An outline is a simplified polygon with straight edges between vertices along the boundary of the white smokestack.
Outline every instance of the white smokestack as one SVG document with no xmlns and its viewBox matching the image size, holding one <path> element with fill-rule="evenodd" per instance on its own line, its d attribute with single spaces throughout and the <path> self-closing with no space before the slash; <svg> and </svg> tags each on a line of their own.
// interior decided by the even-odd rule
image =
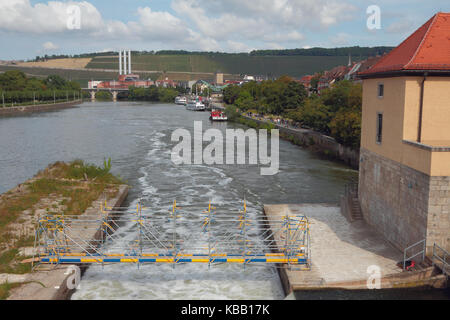
<svg viewBox="0 0 450 320">
<path fill-rule="evenodd" d="M 124 71 L 124 75 L 125 75 L 129 74 L 127 72 L 127 61 L 126 63 L 127 55 L 125 49 L 123 52 L 123 61 L 124 67 L 123 65 Z"/>
<path fill-rule="evenodd" d="M 122 51 L 119 51 L 119 75 L 122 75 Z"/>
<path fill-rule="evenodd" d="M 128 71 L 130 75 L 132 73 L 131 68 L 131 50 L 129 50 L 128 55 L 128 65 L 129 63 L 128 67 Z"/>
</svg>

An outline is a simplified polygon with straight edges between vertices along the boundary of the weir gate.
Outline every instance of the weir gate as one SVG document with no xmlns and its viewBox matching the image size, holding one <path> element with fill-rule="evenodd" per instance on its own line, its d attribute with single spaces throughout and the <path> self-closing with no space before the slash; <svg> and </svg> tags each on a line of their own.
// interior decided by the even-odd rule
<svg viewBox="0 0 450 320">
<path fill-rule="evenodd" d="M 310 270 L 309 222 L 305 216 L 285 216 L 279 220 L 273 220 L 263 216 L 249 217 L 245 200 L 243 206 L 235 216 L 216 215 L 216 209 L 210 203 L 207 210 L 201 211 L 193 218 L 184 217 L 183 208 L 178 208 L 175 200 L 172 209 L 164 214 L 154 214 L 138 203 L 135 211 L 130 213 L 129 208 L 110 208 L 102 206 L 98 215 L 65 216 L 51 214 L 41 217 L 37 223 L 35 241 L 35 256 L 33 260 L 41 264 L 98 264 L 105 265 L 119 263 L 133 263 L 138 266 L 144 264 L 167 264 L 176 265 L 188 263 L 204 263 L 210 267 L 218 264 L 229 263 L 248 265 L 270 265 L 298 270 Z M 116 235 L 116 230 L 126 225 L 132 230 L 126 237 Z"/>
</svg>

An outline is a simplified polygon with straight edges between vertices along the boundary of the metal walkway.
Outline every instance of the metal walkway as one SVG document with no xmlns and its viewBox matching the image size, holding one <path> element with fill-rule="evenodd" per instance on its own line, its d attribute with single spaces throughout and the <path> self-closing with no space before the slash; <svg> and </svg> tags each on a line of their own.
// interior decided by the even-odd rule
<svg viewBox="0 0 450 320">
<path fill-rule="evenodd" d="M 232 263 L 245 265 L 270 264 L 302 270 L 309 270 L 309 223 L 305 216 L 286 216 L 279 220 L 269 220 L 265 217 L 250 218 L 247 212 L 246 202 L 236 216 L 217 215 L 214 207 L 210 203 L 206 211 L 199 210 L 198 214 L 192 215 L 193 208 L 189 208 L 190 216 L 174 202 L 172 209 L 167 213 L 151 213 L 139 203 L 133 213 L 127 208 L 114 209 L 102 207 L 98 215 L 90 216 L 74 216 L 48 215 L 39 219 L 36 231 L 35 245 L 38 261 L 43 264 L 97 264 L 106 265 L 114 263 L 123 263 L 148 264 L 163 263 L 175 265 L 189 263 L 203 263 L 212 266 L 224 263 Z M 131 229 L 132 239 L 118 236 L 116 230 L 125 225 Z"/>
</svg>

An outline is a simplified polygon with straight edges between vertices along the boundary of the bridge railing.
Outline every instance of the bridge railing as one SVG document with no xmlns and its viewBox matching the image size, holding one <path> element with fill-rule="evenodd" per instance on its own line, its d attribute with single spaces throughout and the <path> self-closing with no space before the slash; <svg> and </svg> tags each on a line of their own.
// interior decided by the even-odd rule
<svg viewBox="0 0 450 320">
<path fill-rule="evenodd" d="M 99 263 L 104 264 L 125 262 L 141 264 L 148 263 L 169 263 L 174 264 L 193 262 L 200 262 L 212 265 L 219 263 L 240 263 L 245 265 L 261 263 L 284 264 L 288 266 L 309 265 L 309 222 L 305 216 L 286 216 L 276 220 L 255 216 L 249 216 L 245 209 L 235 216 L 217 214 L 210 204 L 208 210 L 195 213 L 190 210 L 184 212 L 178 207 L 168 214 L 152 212 L 138 205 L 135 212 L 131 212 L 126 208 L 119 210 L 102 209 L 98 215 L 78 216 L 48 215 L 39 219 L 37 227 L 35 248 L 40 262 L 53 264 L 74 263 Z M 115 231 L 124 226 L 132 232 L 133 238 L 121 236 Z"/>
</svg>

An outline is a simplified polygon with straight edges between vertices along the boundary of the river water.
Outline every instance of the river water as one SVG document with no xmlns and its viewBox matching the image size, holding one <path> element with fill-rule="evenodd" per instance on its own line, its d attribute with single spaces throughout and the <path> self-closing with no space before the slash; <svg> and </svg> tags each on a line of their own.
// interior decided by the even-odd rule
<svg viewBox="0 0 450 320">
<path fill-rule="evenodd" d="M 28 179 L 52 162 L 79 159 L 102 165 L 104 158 L 112 158 L 112 171 L 127 181 L 131 189 L 126 205 L 134 209 L 139 198 L 149 210 L 167 211 L 175 198 L 180 206 L 206 208 L 210 200 L 222 214 L 236 214 L 246 197 L 249 215 L 255 217 L 262 215 L 262 204 L 338 202 L 347 181 L 357 176 L 357 172 L 337 163 L 322 159 L 311 153 L 280 139 L 280 172 L 273 176 L 261 176 L 259 165 L 176 165 L 171 162 L 170 154 L 175 143 L 171 141 L 172 132 L 181 127 L 193 132 L 194 121 L 203 121 L 203 130 L 215 128 L 225 132 L 225 128 L 234 128 L 238 125 L 230 123 L 210 123 L 208 113 L 186 111 L 184 107 L 168 104 L 95 102 L 85 103 L 80 107 L 56 112 L 40 113 L 19 117 L 0 119 L 0 194 Z M 208 265 L 179 265 L 175 269 L 167 265 L 149 265 L 138 268 L 134 265 L 91 266 L 82 278 L 80 289 L 73 295 L 73 299 L 280 299 L 284 297 L 277 271 L 270 267 L 244 267 L 236 265 L 222 265 L 208 270 Z M 136 235 L 135 223 L 130 222 L 119 229 L 115 235 L 126 241 L 132 241 Z M 200 214 L 198 210 L 191 209 L 190 215 Z M 189 234 L 189 229 L 185 228 L 180 236 Z"/>
</svg>

